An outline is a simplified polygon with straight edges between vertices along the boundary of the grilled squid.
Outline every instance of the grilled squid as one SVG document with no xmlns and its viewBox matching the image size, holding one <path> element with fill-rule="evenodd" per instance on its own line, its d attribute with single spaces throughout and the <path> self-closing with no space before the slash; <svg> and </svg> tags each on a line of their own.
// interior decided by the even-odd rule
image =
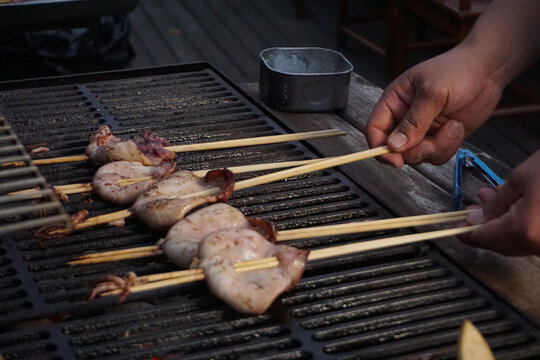
<svg viewBox="0 0 540 360">
<path fill-rule="evenodd" d="M 131 161 L 138 162 L 144 165 L 159 165 L 162 161 L 174 159 L 175 153 L 163 147 L 171 145 L 166 139 L 153 135 L 148 129 L 144 134 L 142 138 L 131 140 L 124 140 L 114 136 L 107 125 L 101 125 L 91 139 L 89 145 L 85 148 L 85 153 L 93 163 L 100 165 L 116 161 Z"/>
<path fill-rule="evenodd" d="M 234 174 L 228 169 L 209 171 L 204 178 L 199 177 L 188 171 L 179 171 L 169 176 L 151 187 L 138 197 L 130 210 L 135 213 L 140 220 L 153 229 L 164 231 L 169 229 L 177 222 L 185 216 L 191 210 L 201 205 L 210 203 L 223 202 L 228 200 L 232 194 L 234 186 Z M 219 194 L 212 195 L 191 197 L 192 194 L 216 187 L 221 189 Z"/>
<path fill-rule="evenodd" d="M 252 229 L 244 228 L 230 228 L 216 231 L 206 236 L 202 241 L 199 247 L 198 256 L 201 261 L 200 266 L 204 272 L 206 281 L 211 291 L 219 298 L 239 312 L 250 314 L 262 314 L 282 292 L 289 290 L 294 287 L 301 277 L 304 271 L 309 251 L 297 249 L 286 245 L 275 245 L 258 232 Z M 279 262 L 279 266 L 271 268 L 240 273 L 235 270 L 234 264 L 241 261 L 259 260 L 269 257 L 276 257 Z"/>
<path fill-rule="evenodd" d="M 260 233 L 271 242 L 275 241 L 275 229 L 273 224 L 259 219 L 250 218 L 246 218 L 244 214 L 237 209 L 225 203 L 213 204 L 194 212 L 176 223 L 169 231 L 166 236 L 157 243 L 169 260 L 181 268 L 197 267 L 198 263 L 196 256 L 197 256 L 199 245 L 204 237 L 218 230 L 232 228 L 249 228 L 254 229 Z"/>
<path fill-rule="evenodd" d="M 176 171 L 176 165 L 172 162 L 164 162 L 158 166 L 146 166 L 138 162 L 122 161 L 116 161 L 101 166 L 96 172 L 92 180 L 92 187 L 93 191 L 106 201 L 125 206 L 128 206 L 134 203 L 138 196 L 160 180 Z M 119 183 L 119 181 L 143 177 L 151 176 L 152 179 L 138 182 L 128 185 Z"/>
</svg>

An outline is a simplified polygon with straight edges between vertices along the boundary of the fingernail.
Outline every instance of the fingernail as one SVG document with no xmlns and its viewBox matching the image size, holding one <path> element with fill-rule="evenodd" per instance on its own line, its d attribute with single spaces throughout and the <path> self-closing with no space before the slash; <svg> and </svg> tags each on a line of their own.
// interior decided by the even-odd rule
<svg viewBox="0 0 540 360">
<path fill-rule="evenodd" d="M 397 133 L 392 135 L 391 135 L 388 140 L 388 145 L 393 149 L 398 150 L 402 147 L 408 142 L 408 138 L 405 134 L 401 133 Z"/>
<path fill-rule="evenodd" d="M 475 225 L 484 223 L 486 219 L 485 218 L 483 210 L 480 208 L 476 209 L 472 209 L 474 210 L 467 216 L 467 222 L 471 225 Z"/>
</svg>

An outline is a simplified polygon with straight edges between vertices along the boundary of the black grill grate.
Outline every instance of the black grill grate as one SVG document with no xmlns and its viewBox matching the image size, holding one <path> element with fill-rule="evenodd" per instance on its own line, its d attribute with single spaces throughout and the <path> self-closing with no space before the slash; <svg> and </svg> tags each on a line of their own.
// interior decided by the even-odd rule
<svg viewBox="0 0 540 360">
<path fill-rule="evenodd" d="M 61 222 L 69 225 L 69 217 L 65 212 L 62 206 L 49 188 L 45 179 L 31 162 L 31 158 L 8 122 L 0 111 L 0 235 L 24 229 L 29 229 Z M 33 187 L 36 191 L 29 193 L 23 191 Z M 18 167 L 11 166 L 12 163 L 21 163 Z"/>
<path fill-rule="evenodd" d="M 540 354 L 538 329 L 450 263 L 427 243 L 392 248 L 310 263 L 303 278 L 295 289 L 281 297 L 268 312 L 260 316 L 244 316 L 233 311 L 213 297 L 203 284 L 190 284 L 131 295 L 127 304 L 117 305 L 114 298 L 101 298 L 86 304 L 81 301 L 93 281 L 103 274 L 133 271 L 140 275 L 175 270 L 162 256 L 77 267 L 64 267 L 66 260 L 86 252 L 154 244 L 162 234 L 154 234 L 133 219 L 128 219 L 125 228 L 95 227 L 61 239 L 48 241 L 44 250 L 24 231 L 0 239 L 0 307 L 3 332 L 0 336 L 0 351 L 5 359 L 26 358 L 61 359 L 169 359 L 285 359 L 454 358 L 460 323 L 465 319 L 471 319 L 486 336 L 498 359 L 537 358 Z M 249 100 L 231 83 L 207 64 L 199 64 L 8 84 L 0 88 L 0 108 L 26 146 L 44 143 L 52 150 L 39 157 L 52 157 L 82 153 L 90 136 L 101 123 L 109 124 L 115 133 L 125 137 L 133 136 L 147 128 L 177 144 L 286 133 L 277 119 Z M 328 170 L 237 192 L 229 202 L 248 215 L 275 221 L 280 230 L 363 219 L 391 217 L 375 200 L 338 171 Z M 176 161 L 184 169 L 198 169 L 310 158 L 316 156 L 300 142 L 243 148 L 179 154 Z M 96 168 L 84 162 L 42 166 L 40 170 L 51 185 L 90 181 Z M 356 235 L 349 235 L 292 241 L 293 246 L 313 248 L 398 234 L 407 232 L 393 230 Z M 70 214 L 84 207 L 93 215 L 121 210 L 86 194 L 72 195 L 65 207 Z"/>
</svg>

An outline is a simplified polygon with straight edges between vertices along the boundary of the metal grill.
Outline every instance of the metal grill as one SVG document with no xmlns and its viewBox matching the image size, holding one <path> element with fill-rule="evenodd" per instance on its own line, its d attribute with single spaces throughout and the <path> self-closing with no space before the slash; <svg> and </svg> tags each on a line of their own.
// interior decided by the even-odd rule
<svg viewBox="0 0 540 360">
<path fill-rule="evenodd" d="M 163 256 L 67 268 L 65 262 L 81 253 L 155 244 L 162 235 L 148 230 L 135 219 L 128 219 L 124 228 L 99 227 L 83 230 L 64 238 L 46 242 L 43 250 L 25 230 L 3 238 L 0 244 L 0 304 L 3 332 L 0 336 L 0 351 L 4 358 L 99 359 L 293 359 L 454 358 L 460 323 L 465 319 L 471 319 L 486 336 L 498 359 L 531 359 L 540 356 L 538 329 L 438 253 L 428 242 L 311 262 L 296 288 L 280 297 L 264 315 L 246 316 L 235 312 L 215 298 L 202 283 L 184 285 L 131 295 L 127 304 L 117 305 L 114 298 L 101 298 L 86 304 L 81 301 L 93 281 L 104 274 L 134 271 L 140 275 L 176 270 Z M 81 154 L 90 136 L 99 124 L 108 123 L 115 133 L 128 138 L 147 128 L 177 144 L 286 133 L 278 120 L 250 100 L 233 84 L 206 63 L 3 85 L 0 95 L 0 107 L 26 145 L 44 141 L 51 150 L 40 157 Z M 249 215 L 275 221 L 279 230 L 365 219 L 387 218 L 392 216 L 369 195 L 339 171 L 328 170 L 236 192 L 229 203 Z M 176 161 L 182 169 L 198 169 L 254 163 L 303 159 L 318 156 L 301 142 L 179 154 Z M 42 166 L 40 170 L 51 184 L 89 182 L 96 168 L 85 162 Z M 404 229 L 372 233 L 299 240 L 289 243 L 300 248 L 314 248 L 408 233 Z M 90 194 L 71 195 L 65 206 L 70 214 L 85 207 L 93 215 L 119 210 Z M 259 172 L 240 176 L 250 178 Z"/>
<path fill-rule="evenodd" d="M 70 224 L 68 216 L 60 203 L 56 198 L 37 168 L 32 164 L 31 159 L 4 116 L 0 112 L 0 206 L 0 235 L 19 230 L 33 228 L 59 222 Z M 11 193 L 34 187 L 37 190 L 30 193 Z M 23 162 L 24 166 L 13 167 L 8 164 L 14 162 Z"/>
</svg>

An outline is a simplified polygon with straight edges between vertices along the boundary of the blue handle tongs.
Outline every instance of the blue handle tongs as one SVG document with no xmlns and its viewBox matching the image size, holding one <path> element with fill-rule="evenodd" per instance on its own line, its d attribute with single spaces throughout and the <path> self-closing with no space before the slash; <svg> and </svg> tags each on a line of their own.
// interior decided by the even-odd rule
<svg viewBox="0 0 540 360">
<path fill-rule="evenodd" d="M 468 168 L 473 168 L 479 172 L 493 187 L 504 183 L 504 181 L 496 174 L 482 161 L 469 150 L 461 148 L 457 151 L 456 157 L 453 192 L 452 193 L 452 207 L 454 211 L 459 210 L 463 198 L 462 179 L 462 175 L 463 167 Z"/>
</svg>

